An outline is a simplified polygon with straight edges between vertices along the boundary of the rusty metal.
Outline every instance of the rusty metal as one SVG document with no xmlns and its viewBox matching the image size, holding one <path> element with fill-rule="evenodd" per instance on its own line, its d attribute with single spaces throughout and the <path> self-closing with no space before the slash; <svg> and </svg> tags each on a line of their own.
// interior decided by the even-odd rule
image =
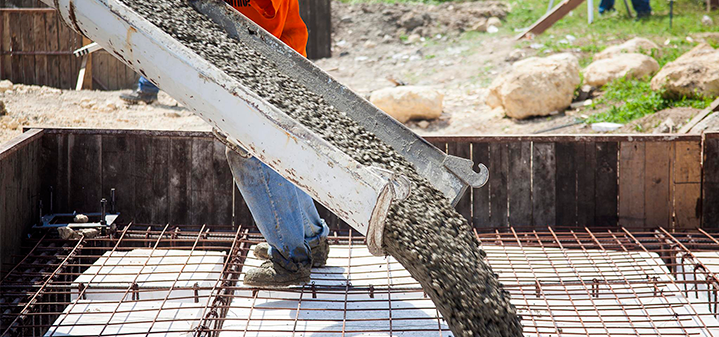
<svg viewBox="0 0 719 337">
<path fill-rule="evenodd" d="M 334 232 L 331 236 L 335 251 L 346 249 L 344 260 L 335 259 L 330 267 L 312 275 L 314 283 L 303 286 L 272 290 L 260 288 L 249 289 L 241 284 L 242 275 L 251 264 L 250 249 L 262 239 L 253 228 L 240 226 L 236 231 L 182 230 L 168 225 L 143 227 L 121 225 L 116 236 L 105 236 L 77 241 L 64 241 L 49 233 L 37 232 L 24 245 L 27 253 L 0 283 L 0 313 L 5 312 L 1 330 L 10 335 L 59 335 L 56 327 L 83 323 L 70 319 L 74 312 L 97 294 L 116 295 L 119 299 L 101 310 L 83 313 L 84 317 L 107 320 L 107 324 L 94 333 L 105 336 L 115 335 L 120 324 L 113 318 L 134 313 L 140 318 L 132 324 L 146 324 L 152 332 L 171 323 L 187 325 L 171 331 L 195 336 L 254 335 L 363 334 L 450 335 L 447 326 L 416 281 L 399 277 L 399 265 L 390 263 L 358 262 L 370 257 L 354 252 L 363 246 L 363 238 L 348 232 Z M 673 233 L 660 229 L 654 232 L 606 231 L 562 231 L 554 230 L 522 232 L 510 228 L 509 232 L 475 233 L 487 253 L 486 258 L 509 292 L 523 319 L 525 335 L 592 336 L 719 336 L 717 263 L 705 257 L 719 251 L 716 234 L 701 230 L 688 233 Z M 201 250 L 227 252 L 218 273 L 209 285 L 200 279 L 187 285 L 178 283 L 181 274 L 159 270 L 158 274 L 167 274 L 168 283 L 149 289 L 140 285 L 139 270 L 117 273 L 134 279 L 131 285 L 99 288 L 88 283 L 79 284 L 72 282 L 94 265 L 115 266 L 109 259 L 97 261 L 103 256 L 130 252 L 139 248 L 150 250 L 175 250 L 187 252 L 170 265 L 177 271 L 193 270 L 198 266 L 187 257 Z M 145 308 L 151 304 L 161 308 L 173 301 L 184 301 L 198 307 L 199 316 L 168 319 L 157 310 Z M 313 316 L 332 323 L 332 327 L 319 331 L 312 330 Z M 408 318 L 407 303 L 418 303 L 415 308 L 433 314 Z M 273 317 L 273 310 L 290 310 L 290 316 Z M 153 298 L 152 291 L 165 290 L 162 296 Z M 124 306 L 134 302 L 139 306 L 131 311 Z M 146 259 L 142 266 L 155 266 Z M 91 274 L 101 274 L 101 268 Z M 328 285 L 328 280 L 340 280 Z M 359 319 L 361 313 L 370 315 Z"/>
</svg>

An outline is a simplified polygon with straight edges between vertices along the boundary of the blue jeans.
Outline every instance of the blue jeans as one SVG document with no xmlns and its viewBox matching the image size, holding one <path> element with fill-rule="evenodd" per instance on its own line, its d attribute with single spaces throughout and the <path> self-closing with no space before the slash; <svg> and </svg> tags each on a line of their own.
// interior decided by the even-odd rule
<svg viewBox="0 0 719 337">
<path fill-rule="evenodd" d="M 641 17 L 650 15 L 651 11 L 650 0 L 631 0 L 633 8 L 637 12 L 637 16 Z M 607 11 L 612 10 L 614 7 L 615 0 L 601 0 L 599 7 L 599 13 L 603 13 Z"/>
<path fill-rule="evenodd" d="M 141 75 L 138 81 L 138 90 L 143 93 L 153 94 L 157 94 L 159 92 L 159 88 L 156 86 L 151 82 L 142 76 Z"/>
<path fill-rule="evenodd" d="M 312 266 L 311 247 L 318 246 L 320 238 L 327 237 L 329 233 L 329 229 L 319 215 L 311 197 L 256 158 L 248 156 L 244 157 L 228 149 L 226 154 L 235 182 L 251 212 L 257 226 L 271 247 L 269 253 L 272 261 L 291 271 L 296 271 L 301 266 L 308 268 Z"/>
</svg>

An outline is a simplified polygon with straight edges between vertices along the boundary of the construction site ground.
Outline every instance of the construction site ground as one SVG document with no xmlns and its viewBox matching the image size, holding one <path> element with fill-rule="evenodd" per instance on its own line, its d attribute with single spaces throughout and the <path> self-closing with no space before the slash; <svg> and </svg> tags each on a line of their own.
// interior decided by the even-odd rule
<svg viewBox="0 0 719 337">
<path fill-rule="evenodd" d="M 441 117 L 432 121 L 410 121 L 407 125 L 421 135 L 529 134 L 573 123 L 579 118 L 602 111 L 603 107 L 571 109 L 553 116 L 514 120 L 492 111 L 485 103 L 487 88 L 494 78 L 519 58 L 547 55 L 560 50 L 544 41 L 543 45 L 514 41 L 516 30 L 510 22 L 494 34 L 470 31 L 468 19 L 479 12 L 502 17 L 518 4 L 488 1 L 459 4 L 445 3 L 438 5 L 400 3 L 396 4 L 376 3 L 347 3 L 334 1 L 333 6 L 333 57 L 315 61 L 331 75 L 365 97 L 375 90 L 395 85 L 393 81 L 438 88 L 444 95 L 444 111 Z M 61 90 L 45 87 L 17 85 L 11 90 L 0 94 L 0 100 L 5 104 L 6 114 L 0 117 L 0 144 L 21 133 L 23 127 L 35 126 L 183 130 L 209 130 L 209 126 L 166 94 L 160 93 L 159 101 L 149 105 L 128 105 L 119 100 L 120 91 Z M 423 27 L 425 37 L 410 44 L 407 30 L 391 23 L 407 11 L 433 16 L 432 23 Z M 624 133 L 651 132 L 665 119 L 654 115 L 632 122 L 643 127 L 626 126 L 617 131 Z M 594 133 L 586 123 L 551 131 L 553 133 Z M 678 126 L 700 111 L 695 109 L 681 113 L 682 120 L 673 120 Z M 568 48 L 583 57 L 591 57 L 581 48 Z"/>
</svg>

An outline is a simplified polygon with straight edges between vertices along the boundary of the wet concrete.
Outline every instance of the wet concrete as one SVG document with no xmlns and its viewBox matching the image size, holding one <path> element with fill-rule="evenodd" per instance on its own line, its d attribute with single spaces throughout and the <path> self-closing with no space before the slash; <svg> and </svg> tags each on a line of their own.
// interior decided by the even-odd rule
<svg viewBox="0 0 719 337">
<path fill-rule="evenodd" d="M 420 282 L 443 316 L 456 336 L 522 336 L 520 320 L 496 276 L 484 260 L 485 253 L 479 248 L 467 222 L 431 184 L 418 175 L 413 166 L 390 147 L 303 86 L 279 72 L 271 62 L 242 43 L 227 36 L 219 27 L 192 9 L 187 0 L 121 0 L 154 24 L 277 107 L 315 132 L 362 164 L 374 165 L 401 173 L 412 181 L 413 191 L 406 200 L 394 204 L 387 219 L 384 243 L 386 251 L 393 256 Z"/>
</svg>

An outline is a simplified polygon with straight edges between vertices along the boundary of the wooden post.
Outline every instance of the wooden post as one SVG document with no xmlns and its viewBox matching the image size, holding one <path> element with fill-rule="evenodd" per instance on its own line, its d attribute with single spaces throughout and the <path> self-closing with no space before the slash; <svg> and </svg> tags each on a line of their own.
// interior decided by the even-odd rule
<svg viewBox="0 0 719 337">
<path fill-rule="evenodd" d="M 84 56 L 83 57 L 80 69 L 78 73 L 78 78 L 75 90 L 80 90 L 85 89 L 92 90 L 92 55 L 91 53 Z M 83 46 L 87 46 L 93 42 L 91 40 L 83 36 Z"/>
</svg>

